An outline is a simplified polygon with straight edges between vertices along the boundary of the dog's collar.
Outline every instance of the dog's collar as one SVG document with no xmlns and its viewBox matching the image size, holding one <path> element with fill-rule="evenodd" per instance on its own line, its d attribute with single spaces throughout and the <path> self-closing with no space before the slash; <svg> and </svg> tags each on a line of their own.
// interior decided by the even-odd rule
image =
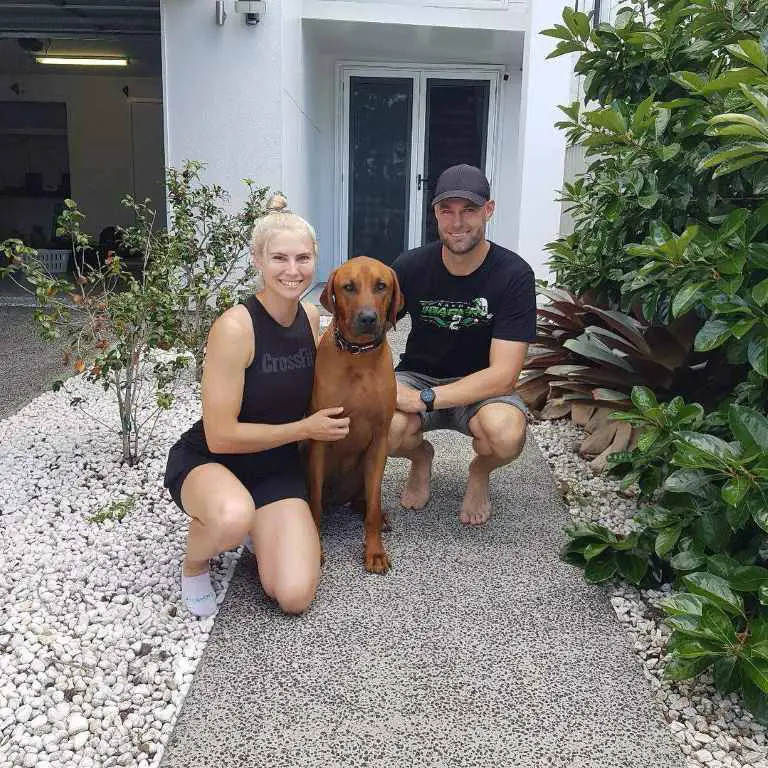
<svg viewBox="0 0 768 768">
<path fill-rule="evenodd" d="M 385 338 L 384 334 L 380 338 L 366 344 L 358 344 L 351 342 L 344 337 L 338 328 L 334 328 L 334 339 L 337 347 L 341 350 L 350 353 L 354 355 L 374 350 L 382 344 Z"/>
</svg>

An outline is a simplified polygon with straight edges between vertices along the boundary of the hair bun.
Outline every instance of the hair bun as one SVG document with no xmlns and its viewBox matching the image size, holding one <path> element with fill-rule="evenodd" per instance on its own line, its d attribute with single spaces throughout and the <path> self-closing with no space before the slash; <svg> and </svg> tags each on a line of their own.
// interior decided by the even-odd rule
<svg viewBox="0 0 768 768">
<path fill-rule="evenodd" d="M 279 193 L 272 196 L 267 203 L 266 209 L 268 213 L 279 212 L 285 211 L 287 208 L 287 201 L 286 197 Z"/>
</svg>

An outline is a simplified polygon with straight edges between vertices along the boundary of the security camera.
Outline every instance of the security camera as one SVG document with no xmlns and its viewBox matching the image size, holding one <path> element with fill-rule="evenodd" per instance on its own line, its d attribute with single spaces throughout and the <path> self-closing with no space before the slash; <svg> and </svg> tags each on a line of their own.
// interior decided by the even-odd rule
<svg viewBox="0 0 768 768">
<path fill-rule="evenodd" d="M 266 0 L 236 0 L 235 5 L 235 12 L 245 14 L 246 24 L 251 25 L 258 24 L 266 10 Z"/>
</svg>

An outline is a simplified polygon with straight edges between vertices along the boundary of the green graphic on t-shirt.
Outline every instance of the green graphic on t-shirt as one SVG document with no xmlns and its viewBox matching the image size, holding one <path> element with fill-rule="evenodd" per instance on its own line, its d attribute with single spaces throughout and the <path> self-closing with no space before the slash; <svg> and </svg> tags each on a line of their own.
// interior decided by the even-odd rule
<svg viewBox="0 0 768 768">
<path fill-rule="evenodd" d="M 489 325 L 493 318 L 493 314 L 489 313 L 487 299 L 481 297 L 473 299 L 471 303 L 458 301 L 440 300 L 432 301 L 424 300 L 420 302 L 421 308 L 420 317 L 426 323 L 442 328 L 453 330 L 481 325 Z"/>
</svg>

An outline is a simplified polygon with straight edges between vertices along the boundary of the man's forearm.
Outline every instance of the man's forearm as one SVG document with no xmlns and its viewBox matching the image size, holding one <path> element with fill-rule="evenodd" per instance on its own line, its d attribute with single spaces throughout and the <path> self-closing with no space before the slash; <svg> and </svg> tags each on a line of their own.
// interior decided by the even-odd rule
<svg viewBox="0 0 768 768">
<path fill-rule="evenodd" d="M 520 370 L 512 372 L 506 369 L 496 369 L 490 367 L 466 376 L 453 383 L 437 386 L 433 388 L 436 395 L 435 409 L 441 409 L 467 405 L 492 397 L 509 394 L 513 391 L 518 378 L 520 374 Z"/>
</svg>

